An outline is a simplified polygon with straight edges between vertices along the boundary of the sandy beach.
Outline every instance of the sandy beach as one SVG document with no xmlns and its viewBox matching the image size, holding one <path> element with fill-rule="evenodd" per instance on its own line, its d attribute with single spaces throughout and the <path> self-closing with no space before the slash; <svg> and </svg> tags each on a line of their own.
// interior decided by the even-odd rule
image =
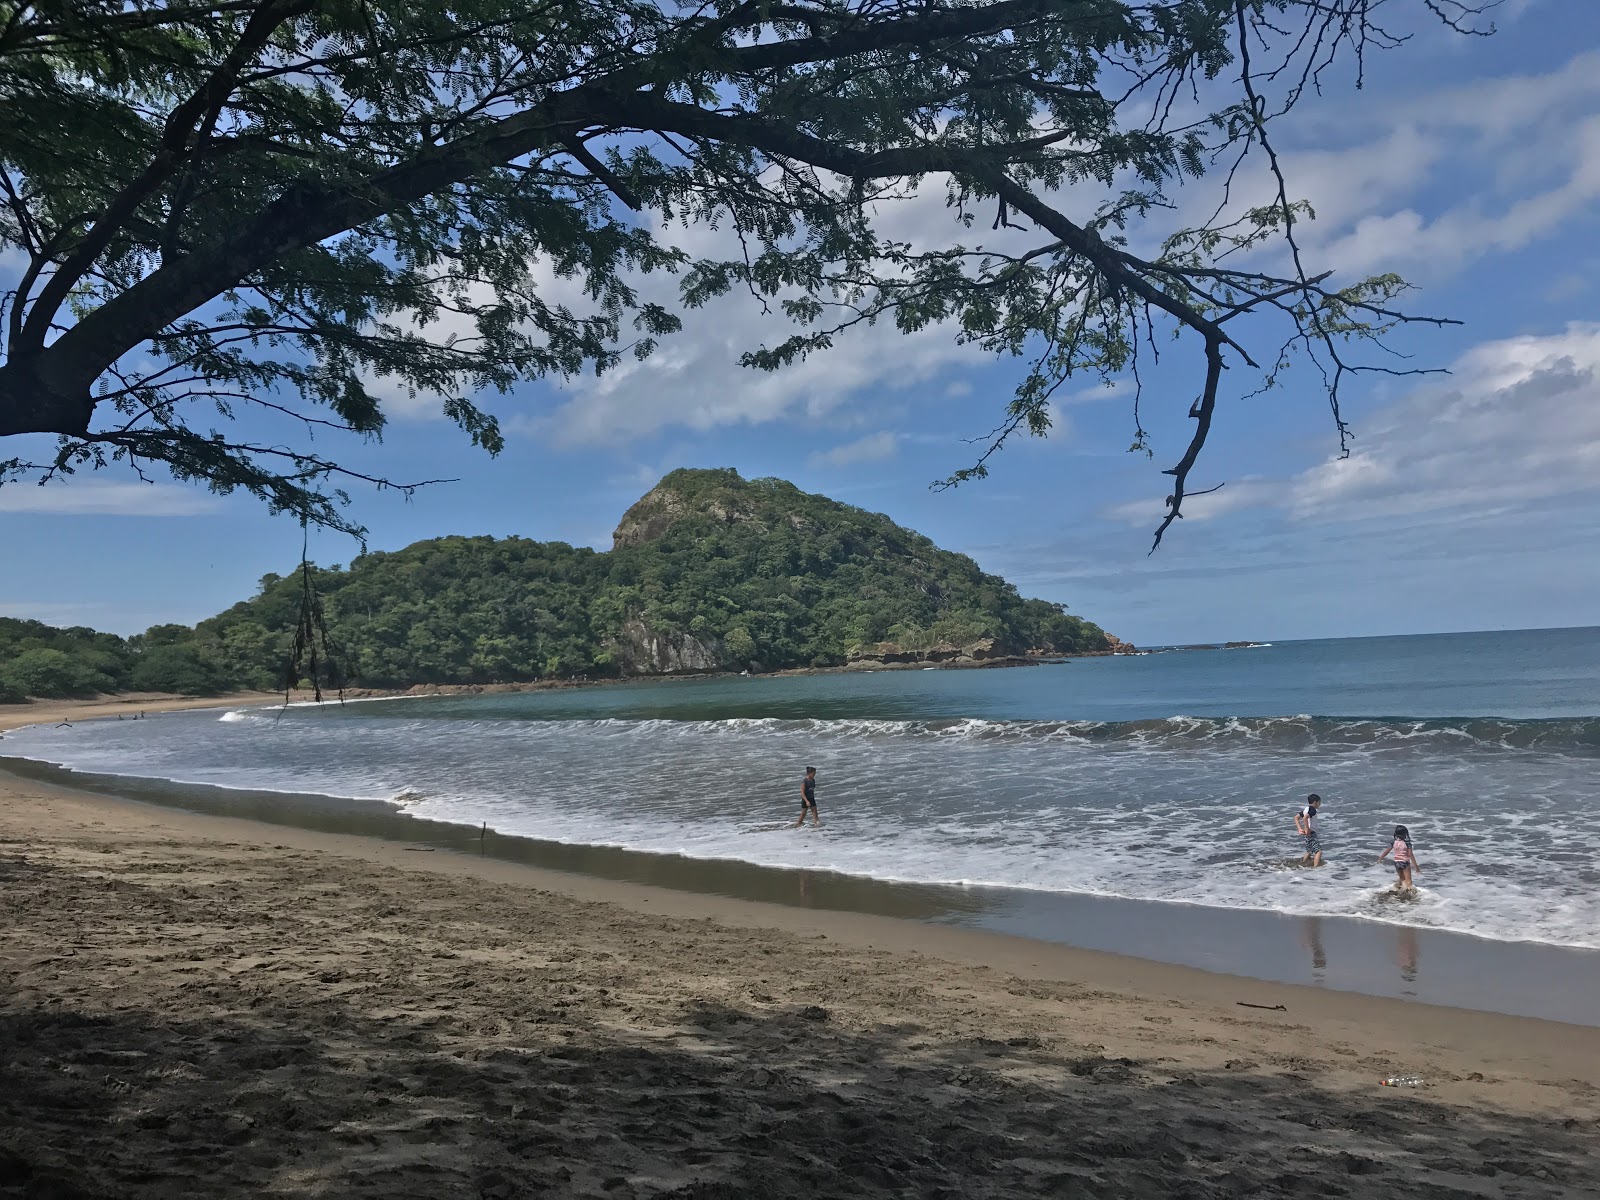
<svg viewBox="0 0 1600 1200">
<path fill-rule="evenodd" d="M 5 921 L 0 1002 L 0 1195 L 38 1197 L 302 1196 L 1081 1196 L 1590 1196 L 1600 1111 L 1600 1030 L 1244 979 L 985 933 L 667 891 L 402 845 L 157 808 L 0 775 L 0 901 Z M 40 705 L 0 710 L 0 725 L 103 716 L 116 706 Z M 1423 1075 L 1423 1089 L 1380 1088 L 1391 1073 Z"/>
</svg>

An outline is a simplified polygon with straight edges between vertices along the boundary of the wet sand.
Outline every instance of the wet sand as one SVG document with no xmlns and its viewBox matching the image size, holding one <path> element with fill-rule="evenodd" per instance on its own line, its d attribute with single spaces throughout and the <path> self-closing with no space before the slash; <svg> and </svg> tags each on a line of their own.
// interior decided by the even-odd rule
<svg viewBox="0 0 1600 1200">
<path fill-rule="evenodd" d="M 41 1197 L 316 1196 L 433 1197 L 594 1196 L 975 1196 L 1192 1197 L 1322 1195 L 1575 1197 L 1593 1195 L 1592 1151 L 1600 1124 L 1600 1030 L 1238 978 L 984 932 L 652 888 L 435 849 L 167 809 L 0 777 L 0 971 L 0 1195 Z M 1403 1069 L 1426 1077 L 1426 1089 L 1381 1089 L 1378 1077 Z"/>
</svg>

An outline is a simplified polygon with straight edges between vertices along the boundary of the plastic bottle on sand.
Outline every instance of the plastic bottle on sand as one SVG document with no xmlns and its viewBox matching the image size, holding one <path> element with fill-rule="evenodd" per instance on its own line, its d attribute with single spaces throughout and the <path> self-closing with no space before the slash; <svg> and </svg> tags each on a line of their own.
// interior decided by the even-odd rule
<svg viewBox="0 0 1600 1200">
<path fill-rule="evenodd" d="M 1419 1087 L 1424 1085 L 1424 1080 L 1417 1076 L 1411 1075 L 1392 1076 L 1381 1080 L 1381 1085 L 1388 1087 Z"/>
</svg>

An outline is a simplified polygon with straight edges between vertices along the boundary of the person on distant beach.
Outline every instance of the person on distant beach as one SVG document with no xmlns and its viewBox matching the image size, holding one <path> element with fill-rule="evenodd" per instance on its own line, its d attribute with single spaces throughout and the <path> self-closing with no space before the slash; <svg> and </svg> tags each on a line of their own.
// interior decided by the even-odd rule
<svg viewBox="0 0 1600 1200">
<path fill-rule="evenodd" d="M 805 770 L 804 778 L 802 784 L 802 808 L 800 816 L 795 825 L 796 829 L 804 823 L 808 811 L 811 816 L 815 825 L 820 827 L 821 823 L 815 796 L 816 780 L 816 768 L 809 766 Z"/>
<path fill-rule="evenodd" d="M 1394 867 L 1397 873 L 1397 891 L 1408 894 L 1413 894 L 1415 890 L 1413 878 L 1414 871 L 1419 867 L 1408 829 L 1401 824 L 1395 828 L 1393 841 L 1390 846 L 1382 851 L 1379 856 L 1380 862 L 1392 854 Z"/>
<path fill-rule="evenodd" d="M 1304 851 L 1301 861 L 1302 865 L 1322 866 L 1322 849 L 1317 829 L 1317 822 L 1321 799 L 1318 794 L 1311 794 L 1308 798 L 1306 806 L 1295 813 L 1295 824 L 1297 832 L 1303 839 Z"/>
</svg>

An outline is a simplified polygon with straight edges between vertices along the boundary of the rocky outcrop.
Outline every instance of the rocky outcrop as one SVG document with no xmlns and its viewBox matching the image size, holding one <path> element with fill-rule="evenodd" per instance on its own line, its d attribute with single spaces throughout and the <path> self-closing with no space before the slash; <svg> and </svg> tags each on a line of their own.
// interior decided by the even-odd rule
<svg viewBox="0 0 1600 1200">
<path fill-rule="evenodd" d="M 1079 650 L 1066 653 L 1063 657 L 1073 658 L 1121 655 L 1133 655 L 1145 653 L 1132 643 L 1126 642 L 1111 634 L 1104 634 L 1104 644 L 1101 648 L 1089 650 Z M 1045 652 L 1034 650 L 1030 654 L 1040 654 Z"/>
<path fill-rule="evenodd" d="M 925 648 L 907 648 L 893 642 L 884 642 L 857 646 L 850 651 L 847 661 L 851 664 L 874 665 L 931 665 L 999 661 L 1014 658 L 992 639 L 985 639 L 967 646 L 959 646 L 944 642 Z"/>
<path fill-rule="evenodd" d="M 973 644 L 966 649 L 967 655 L 974 661 L 992 661 L 1008 657 L 1006 651 L 996 643 L 995 639 L 989 638 Z"/>
<path fill-rule="evenodd" d="M 649 492 L 627 510 L 613 534 L 613 550 L 657 540 L 690 509 L 686 500 L 674 490 L 658 487 Z"/>
<path fill-rule="evenodd" d="M 754 506 L 740 503 L 732 493 L 689 497 L 675 485 L 674 478 L 680 472 L 673 472 L 626 511 L 613 534 L 613 550 L 658 540 L 677 522 L 687 516 L 708 517 L 726 524 L 738 522 L 759 522 Z M 803 527 L 803 522 L 790 518 L 797 528 Z"/>
<path fill-rule="evenodd" d="M 674 675 L 710 673 L 737 668 L 721 640 L 713 637 L 703 640 L 689 633 L 677 630 L 654 630 L 643 621 L 635 619 L 624 623 L 614 649 L 623 675 Z"/>
</svg>

